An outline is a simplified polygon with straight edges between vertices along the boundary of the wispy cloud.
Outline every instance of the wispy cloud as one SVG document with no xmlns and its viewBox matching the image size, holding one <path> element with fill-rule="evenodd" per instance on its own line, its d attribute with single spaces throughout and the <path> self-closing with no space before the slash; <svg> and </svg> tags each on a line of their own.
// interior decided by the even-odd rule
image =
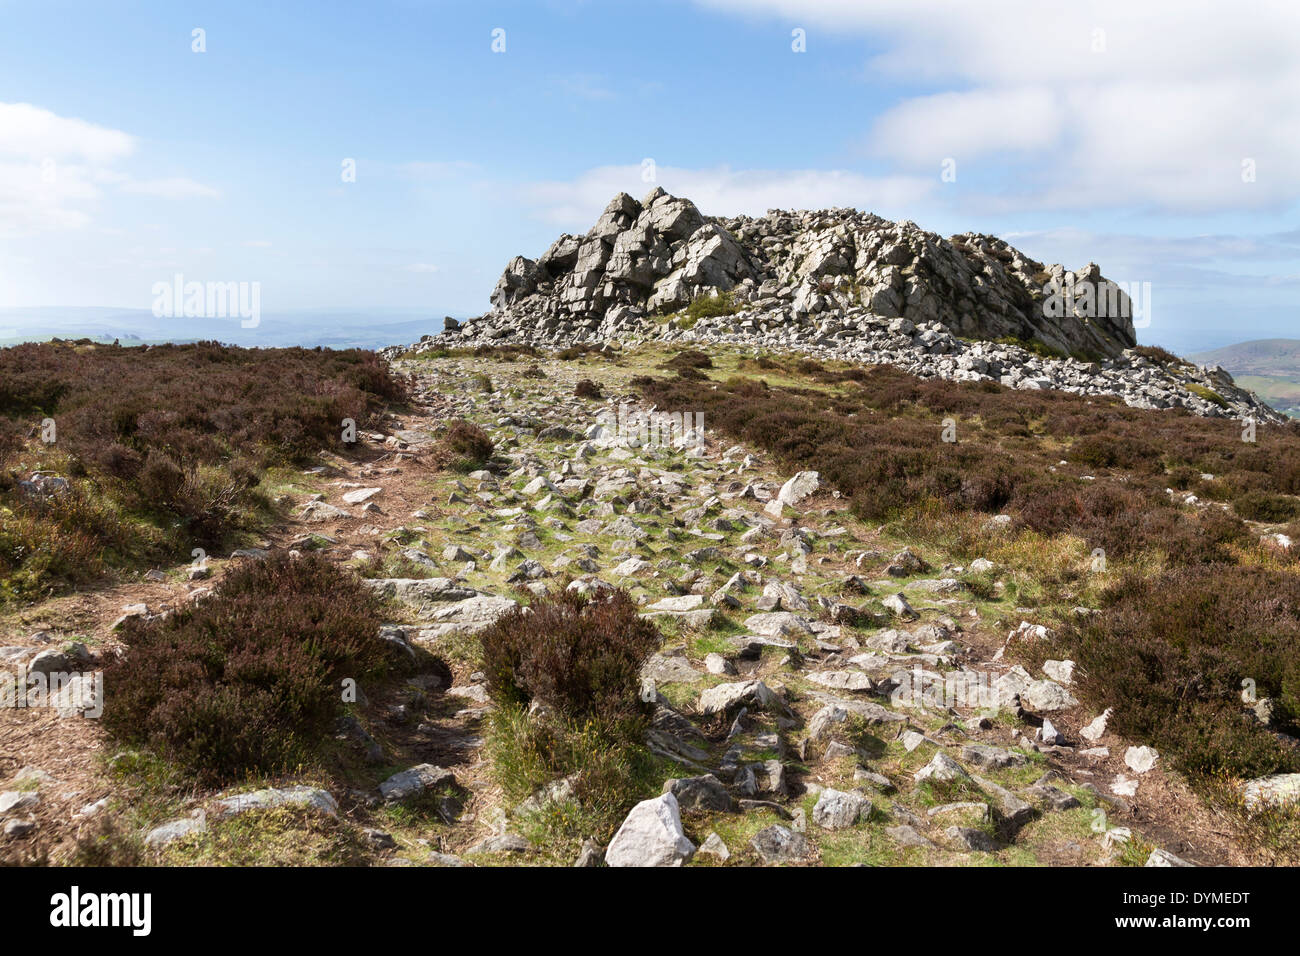
<svg viewBox="0 0 1300 956">
<path fill-rule="evenodd" d="M 453 160 L 449 161 L 413 161 L 397 164 L 395 168 L 399 174 L 408 178 L 424 181 L 439 181 L 453 179 L 478 170 L 478 164 L 467 160 Z M 381 168 L 389 168 L 381 163 Z"/>
<path fill-rule="evenodd" d="M 808 28 L 811 52 L 817 31 L 868 35 L 881 51 L 866 62 L 867 78 L 908 89 L 925 83 L 927 93 L 906 96 L 866 126 L 865 139 L 871 152 L 907 172 L 936 170 L 944 158 L 956 159 L 960 177 L 969 172 L 1005 176 L 1012 181 L 989 206 L 1010 209 L 1147 207 L 1173 213 L 1279 208 L 1300 198 L 1300 61 L 1300 7 L 1289 0 L 1263 0 L 1248 7 L 1213 1 L 1190 8 L 1179 0 L 1097 0 L 1087 3 L 1044 3 L 1040 0 L 1005 0 L 996 7 L 926 0 L 696 0 L 706 7 L 779 19 Z"/>
<path fill-rule="evenodd" d="M 92 221 L 91 209 L 109 191 L 173 200 L 218 197 L 219 191 L 187 178 L 139 179 L 113 165 L 133 156 L 137 141 L 127 133 L 73 118 L 63 117 L 30 104 L 0 104 L 0 238 L 15 238 L 41 232 L 83 229 Z"/>
<path fill-rule="evenodd" d="M 74 118 L 61 117 L 47 110 L 25 103 L 0 103 L 0 154 L 40 162 L 47 160 L 74 160 L 90 164 L 109 163 L 130 155 L 135 150 L 135 139 L 128 134 Z"/>
</svg>

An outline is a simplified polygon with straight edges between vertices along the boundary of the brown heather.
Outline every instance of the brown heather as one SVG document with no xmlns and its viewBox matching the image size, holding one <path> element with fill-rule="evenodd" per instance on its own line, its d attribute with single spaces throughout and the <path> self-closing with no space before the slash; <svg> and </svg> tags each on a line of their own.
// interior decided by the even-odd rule
<svg viewBox="0 0 1300 956">
<path fill-rule="evenodd" d="M 313 349 L 241 349 L 210 343 L 126 348 L 79 343 L 44 343 L 0 349 L 0 600 L 27 600 L 53 588 L 94 579 L 108 568 L 160 559 L 187 560 L 193 547 L 212 548 L 255 526 L 268 504 L 257 489 L 262 471 L 269 466 L 305 463 L 324 448 L 351 453 L 341 439 L 344 418 L 369 426 L 386 403 L 405 398 L 405 387 L 372 352 Z M 24 492 L 18 483 L 38 469 L 69 478 L 70 491 L 42 498 Z M 54 419 L 58 441 L 48 447 L 39 441 L 41 420 Z"/>
<path fill-rule="evenodd" d="M 527 705 L 534 701 L 548 705 L 567 718 L 578 721 L 594 719 L 610 723 L 647 714 L 647 705 L 639 699 L 640 670 L 662 641 L 656 626 L 640 617 L 638 607 L 626 592 L 619 590 L 604 598 L 590 599 L 566 590 L 533 602 L 529 609 L 516 608 L 482 633 L 483 663 L 490 695 L 501 705 Z"/>
<path fill-rule="evenodd" d="M 313 554 L 294 558 L 281 554 L 249 562 L 225 574 L 212 595 L 165 618 L 127 620 L 122 634 L 127 650 L 105 666 L 106 707 L 103 726 L 124 742 L 144 745 L 209 785 L 234 782 L 250 774 L 275 774 L 314 760 L 343 711 L 343 679 L 350 678 L 361 684 L 381 674 L 385 660 L 379 603 L 354 575 Z"/>
<path fill-rule="evenodd" d="M 788 469 L 814 469 L 851 500 L 855 512 L 866 520 L 886 520 L 933 509 L 1011 514 L 1021 527 L 1048 534 L 1071 533 L 1115 559 L 1153 552 L 1178 565 L 1231 560 L 1224 547 L 1249 544 L 1250 533 L 1239 519 L 1287 522 L 1300 512 L 1300 426 L 1259 426 L 1257 444 L 1242 442 L 1239 422 L 1200 418 L 1177 411 L 1146 411 L 1058 392 L 1017 392 L 990 382 L 962 383 L 923 380 L 887 366 L 832 372 L 801 359 L 799 365 L 830 390 L 770 387 L 762 379 L 739 377 L 722 383 L 686 376 L 634 379 L 649 402 L 703 412 L 712 429 L 765 450 Z M 1236 515 L 1191 509 L 1171 499 L 1169 487 L 1190 491 L 1205 500 L 1242 505 Z M 956 421 L 957 443 L 940 441 L 944 419 Z"/>
<path fill-rule="evenodd" d="M 644 745 L 651 706 L 640 697 L 640 669 L 662 641 L 657 627 L 640 617 L 636 603 L 621 589 L 604 598 L 589 599 L 564 590 L 533 601 L 529 610 L 516 609 L 481 634 L 482 660 L 490 695 L 496 705 L 489 722 L 488 746 L 496 779 L 511 800 L 523 800 L 543 784 L 572 775 L 584 810 L 582 830 L 607 840 L 631 806 L 662 781 L 665 770 Z M 532 704 L 545 705 L 535 714 L 528 713 Z"/>
<path fill-rule="evenodd" d="M 451 424 L 434 449 L 433 461 L 436 466 L 462 472 L 469 472 L 484 468 L 493 454 L 494 444 L 485 430 L 469 421 L 457 420 Z"/>
<path fill-rule="evenodd" d="M 1253 717 L 1243 713 L 1243 689 L 1272 701 L 1274 728 L 1295 736 L 1300 728 L 1300 577 L 1292 572 L 1206 564 L 1194 568 L 1179 568 L 1154 577 L 1130 576 L 1106 594 L 1102 612 L 1066 625 L 1061 636 L 1065 649 L 1076 659 L 1082 674 L 1081 689 L 1093 699 L 1121 702 L 1113 717 L 1114 728 L 1128 739 L 1150 741 L 1182 770 L 1195 775 L 1223 773 L 1244 777 L 1300 770 L 1300 750 L 1286 746 Z"/>
</svg>

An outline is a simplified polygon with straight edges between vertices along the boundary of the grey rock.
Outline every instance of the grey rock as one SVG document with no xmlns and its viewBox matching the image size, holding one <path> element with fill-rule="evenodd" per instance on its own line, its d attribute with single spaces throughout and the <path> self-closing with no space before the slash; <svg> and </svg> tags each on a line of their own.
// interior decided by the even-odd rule
<svg viewBox="0 0 1300 956">
<path fill-rule="evenodd" d="M 971 851 L 996 852 L 999 848 L 995 839 L 985 831 L 977 828 L 957 826 L 953 825 L 944 830 L 945 837 L 953 844 L 962 849 Z"/>
<path fill-rule="evenodd" d="M 861 794 L 827 788 L 821 792 L 812 812 L 812 822 L 818 826 L 830 830 L 846 829 L 857 823 L 863 813 L 870 805 L 870 801 Z"/>
<path fill-rule="evenodd" d="M 304 786 L 295 786 L 279 789 L 271 788 L 233 795 L 216 801 L 213 813 L 220 818 L 236 816 L 250 811 L 271 809 L 283 806 L 292 806 L 312 809 L 332 817 L 338 814 L 338 804 L 332 795 L 325 790 Z"/>
<path fill-rule="evenodd" d="M 930 762 L 914 773 L 913 778 L 918 782 L 932 779 L 942 782 L 971 779 L 969 773 L 944 752 L 940 751 L 933 756 Z"/>
<path fill-rule="evenodd" d="M 1059 711 L 1077 706 L 1078 702 L 1065 688 L 1050 679 L 1033 682 L 1020 696 L 1024 705 L 1036 713 Z"/>
<path fill-rule="evenodd" d="M 145 835 L 144 842 L 151 849 L 161 849 L 169 844 L 192 834 L 205 832 L 207 828 L 206 818 L 201 815 L 196 817 L 184 818 L 172 821 L 154 828 Z"/>
<path fill-rule="evenodd" d="M 603 862 L 603 850 L 594 840 L 586 839 L 583 843 L 578 857 L 573 864 L 575 868 L 588 868 L 601 866 Z"/>
<path fill-rule="evenodd" d="M 908 824 L 901 824 L 896 826 L 886 828 L 884 832 L 896 843 L 903 847 L 913 847 L 924 848 L 933 847 L 933 843 Z"/>
<path fill-rule="evenodd" d="M 671 779 L 665 782 L 663 792 L 672 794 L 677 801 L 680 809 L 689 810 L 694 809 L 721 812 L 730 812 L 735 810 L 735 802 L 721 781 L 709 774 L 695 777 Z"/>
<path fill-rule="evenodd" d="M 1027 763 L 1027 757 L 1021 754 L 984 744 L 968 744 L 963 747 L 961 753 L 962 759 L 968 763 L 986 769 L 1002 769 L 1023 766 Z"/>
<path fill-rule="evenodd" d="M 637 804 L 617 831 L 605 854 L 605 862 L 612 867 L 677 867 L 689 862 L 696 848 L 685 835 L 681 824 L 678 803 L 670 792 Z"/>
<path fill-rule="evenodd" d="M 750 841 L 750 846 L 765 864 L 797 863 L 806 861 L 812 854 L 812 846 L 803 835 L 780 825 L 771 825 L 758 832 Z"/>
<path fill-rule="evenodd" d="M 1244 804 L 1251 812 L 1266 808 L 1287 808 L 1300 806 L 1300 773 L 1288 773 L 1261 777 L 1248 781 L 1243 787 Z"/>
<path fill-rule="evenodd" d="M 6 791 L 0 794 L 0 817 L 15 811 L 31 809 L 39 804 L 40 798 L 36 792 Z"/>
<path fill-rule="evenodd" d="M 382 798 L 389 803 L 401 802 L 423 793 L 430 789 L 455 783 L 455 776 L 451 771 L 425 763 L 394 774 L 380 784 L 378 789 Z"/>
<path fill-rule="evenodd" d="M 531 844 L 524 838 L 516 834 L 507 832 L 491 836 L 487 838 L 465 851 L 466 856 L 493 853 L 505 853 L 520 854 L 525 852 L 531 848 Z"/>
<path fill-rule="evenodd" d="M 731 854 L 725 843 L 716 832 L 710 832 L 697 851 L 697 856 L 706 856 L 715 859 L 719 862 L 725 862 L 730 858 Z"/>
<path fill-rule="evenodd" d="M 1157 848 L 1152 851 L 1144 865 L 1146 867 L 1191 867 L 1195 865 L 1176 856 L 1163 849 Z"/>
</svg>

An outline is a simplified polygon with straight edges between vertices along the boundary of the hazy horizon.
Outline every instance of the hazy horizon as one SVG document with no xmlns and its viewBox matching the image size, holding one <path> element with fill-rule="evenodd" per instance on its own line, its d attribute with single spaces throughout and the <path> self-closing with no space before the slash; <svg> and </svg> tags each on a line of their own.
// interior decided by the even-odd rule
<svg viewBox="0 0 1300 956">
<path fill-rule="evenodd" d="M 65 339 L 84 338 L 147 342 L 185 342 L 213 340 L 232 345 L 251 346 L 357 347 L 372 349 L 412 342 L 427 334 L 436 334 L 442 330 L 446 314 L 417 309 L 304 309 L 261 313 L 257 326 L 245 329 L 238 317 L 220 318 L 156 317 L 149 309 L 124 309 L 108 307 L 29 307 L 25 308 L 0 308 L 0 347 L 24 341 L 43 341 L 53 337 Z"/>
<path fill-rule="evenodd" d="M 129 339 L 144 342 L 188 342 L 212 339 L 226 344 L 248 346 L 358 347 L 372 349 L 412 343 L 424 335 L 442 332 L 445 318 L 463 320 L 472 314 L 410 308 L 345 308 L 288 310 L 262 313 L 256 328 L 242 328 L 239 317 L 213 318 L 155 317 L 149 309 L 41 306 L 9 308 L 0 307 L 0 348 L 26 341 L 43 341 L 53 338 Z M 1148 336 L 1150 329 L 1139 329 L 1139 344 L 1167 347 L 1185 357 L 1264 339 L 1300 340 L 1300 336 L 1272 335 L 1243 338 L 1227 332 L 1189 340 L 1185 347 Z"/>
</svg>

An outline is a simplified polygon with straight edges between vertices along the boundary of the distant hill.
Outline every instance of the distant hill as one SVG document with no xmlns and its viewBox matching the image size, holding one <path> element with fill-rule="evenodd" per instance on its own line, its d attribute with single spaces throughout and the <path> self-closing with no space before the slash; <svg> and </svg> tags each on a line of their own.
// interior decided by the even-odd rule
<svg viewBox="0 0 1300 956">
<path fill-rule="evenodd" d="M 1293 417 L 1300 417 L 1300 339 L 1275 338 L 1250 341 L 1187 356 L 1191 360 L 1204 365 L 1220 365 L 1232 375 L 1240 386 L 1255 392 L 1273 407 Z"/>
<path fill-rule="evenodd" d="M 0 308 L 0 347 L 27 341 L 44 341 L 54 337 L 67 339 L 86 338 L 110 342 L 118 338 L 123 345 L 159 342 L 190 342 L 208 340 L 247 347 L 322 346 L 334 348 L 373 348 L 441 331 L 444 322 L 427 310 L 401 309 L 350 310 L 346 309 L 301 310 L 262 314 L 256 328 L 242 328 L 240 318 L 215 318 L 155 317 L 150 310 L 80 307 L 43 307 L 35 308 Z"/>
</svg>

